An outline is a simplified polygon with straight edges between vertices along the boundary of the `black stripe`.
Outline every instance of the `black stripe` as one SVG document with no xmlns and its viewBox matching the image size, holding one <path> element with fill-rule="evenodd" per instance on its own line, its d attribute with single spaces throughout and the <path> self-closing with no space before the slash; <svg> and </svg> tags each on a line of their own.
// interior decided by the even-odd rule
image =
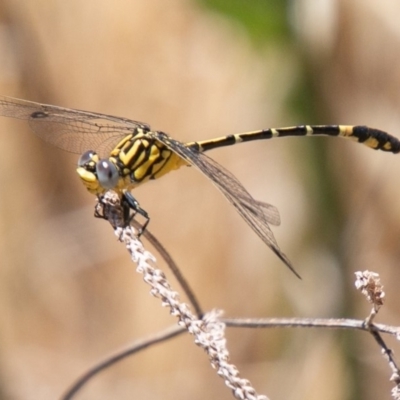
<svg viewBox="0 0 400 400">
<path fill-rule="evenodd" d="M 294 136 L 303 136 L 307 135 L 307 129 L 305 125 L 301 125 L 299 126 L 287 128 L 279 128 L 275 130 L 279 133 L 279 137 Z"/>
<path fill-rule="evenodd" d="M 167 148 L 162 145 L 158 146 L 154 143 L 147 146 L 149 147 L 144 147 L 145 157 L 143 159 L 130 173 L 131 180 L 134 182 L 141 182 L 147 178 L 154 179 L 153 167 L 160 162 L 161 166 L 155 173 L 159 172 L 165 165 L 167 160 L 171 157 L 172 152 L 168 149 L 169 155 L 166 159 L 162 155 L 162 151 Z M 148 162 L 153 145 L 156 146 L 159 152 L 158 157 L 149 164 L 146 170 L 141 179 L 132 179 L 134 175 L 136 170 L 142 167 L 144 163 Z"/>
<path fill-rule="evenodd" d="M 311 127 L 313 131 L 313 135 L 322 135 L 335 136 L 339 136 L 340 134 L 340 126 L 336 125 L 332 125 L 320 126 L 316 125 L 318 126 L 311 126 Z"/>
<path fill-rule="evenodd" d="M 220 141 L 224 143 L 224 145 L 232 145 L 236 144 L 236 140 L 234 135 L 228 135 L 222 140 Z"/>
<path fill-rule="evenodd" d="M 364 126 L 355 126 L 353 129 L 353 134 L 352 136 L 356 137 L 361 144 L 371 137 L 374 137 L 379 141 L 377 137 L 375 135 L 376 133 L 372 131 L 376 131 L 378 130 L 369 129 L 368 127 Z"/>
<path fill-rule="evenodd" d="M 194 143 L 198 146 L 197 150 L 207 151 L 215 148 L 233 145 L 236 144 L 236 140 L 234 136 L 235 135 L 229 135 L 225 137 L 222 137 L 224 138 L 214 140 L 206 141 L 203 143 Z"/>
<path fill-rule="evenodd" d="M 141 139 L 138 140 L 140 140 L 140 144 L 137 149 L 133 157 L 132 156 L 126 166 L 127 168 L 132 169 L 132 168 L 137 161 L 140 156 L 144 153 L 146 154 L 142 162 L 146 161 L 148 157 L 148 149 L 152 147 L 150 146 L 146 148 L 143 144 Z M 131 140 L 131 147 L 130 145 L 128 151 L 125 150 L 125 148 L 123 149 L 126 155 L 131 148 L 136 140 Z M 142 164 L 140 164 L 136 167 L 138 167 Z"/>
<path fill-rule="evenodd" d="M 236 135 L 240 137 L 243 142 L 246 142 L 256 140 L 271 139 L 273 136 L 272 131 L 273 130 L 270 129 L 266 130 L 262 130 L 257 132 L 247 133 Z"/>
</svg>

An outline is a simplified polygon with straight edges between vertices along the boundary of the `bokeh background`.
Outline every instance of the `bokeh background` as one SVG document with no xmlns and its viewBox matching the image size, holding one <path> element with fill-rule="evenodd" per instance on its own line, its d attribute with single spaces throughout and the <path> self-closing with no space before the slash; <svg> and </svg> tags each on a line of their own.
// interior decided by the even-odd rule
<svg viewBox="0 0 400 400">
<path fill-rule="evenodd" d="M 304 124 L 366 124 L 400 136 L 400 4 L 394 0 L 299 0 L 292 2 L 281 0 L 123 0 L 111 1 L 0 0 L 0 94 L 36 101 L 118 115 L 146 122 L 180 140 L 189 141 L 264 128 Z M 336 138 L 287 138 L 221 149 L 209 154 L 237 176 L 254 197 L 279 207 L 283 224 L 274 231 L 280 245 L 304 279 L 297 280 L 247 226 L 207 179 L 188 167 L 135 190 L 135 195 L 151 216 L 150 229 L 174 257 L 197 294 L 204 309 L 221 308 L 228 317 L 366 317 L 370 307 L 354 287 L 354 271 L 368 269 L 380 272 L 388 299 L 378 321 L 398 325 L 399 318 L 400 158 Z M 0 399 L 56 399 L 83 372 L 113 351 L 176 323 L 151 295 L 107 223 L 93 218 L 94 198 L 84 190 L 75 173 L 77 157 L 47 145 L 30 132 L 25 122 L 0 118 Z M 227 336 L 233 361 L 258 390 L 273 399 L 318 399 L 333 400 L 390 398 L 390 370 L 370 336 L 359 332 L 290 329 L 272 330 L 228 329 Z M 78 399 L 176 399 L 231 398 L 231 394 L 210 367 L 206 357 L 186 335 L 127 359 L 98 376 L 79 394 Z M 389 340 L 395 351 L 399 345 Z"/>
</svg>

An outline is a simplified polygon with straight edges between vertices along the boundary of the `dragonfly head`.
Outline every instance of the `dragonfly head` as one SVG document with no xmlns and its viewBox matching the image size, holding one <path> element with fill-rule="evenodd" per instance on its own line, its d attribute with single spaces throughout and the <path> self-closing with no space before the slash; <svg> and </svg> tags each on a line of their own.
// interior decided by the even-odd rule
<svg viewBox="0 0 400 400">
<path fill-rule="evenodd" d="M 83 183 L 90 193 L 97 195 L 111 189 L 117 190 L 120 183 L 120 175 L 117 166 L 109 159 L 99 159 L 98 154 L 91 150 L 89 150 L 82 154 L 78 161 L 78 165 L 77 172 Z"/>
</svg>

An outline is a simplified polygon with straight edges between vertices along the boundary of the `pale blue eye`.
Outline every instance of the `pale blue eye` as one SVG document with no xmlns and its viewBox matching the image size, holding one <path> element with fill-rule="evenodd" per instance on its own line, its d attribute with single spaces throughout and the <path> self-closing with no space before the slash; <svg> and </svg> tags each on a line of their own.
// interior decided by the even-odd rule
<svg viewBox="0 0 400 400">
<path fill-rule="evenodd" d="M 95 155 L 96 157 L 96 153 L 92 150 L 88 150 L 81 155 L 78 161 L 78 165 L 79 167 L 83 167 L 92 160 Z"/>
<path fill-rule="evenodd" d="M 114 163 L 106 159 L 104 159 L 99 161 L 96 165 L 96 169 L 97 177 L 102 187 L 106 189 L 112 189 L 116 187 L 119 178 L 119 174 L 117 168 Z"/>
</svg>

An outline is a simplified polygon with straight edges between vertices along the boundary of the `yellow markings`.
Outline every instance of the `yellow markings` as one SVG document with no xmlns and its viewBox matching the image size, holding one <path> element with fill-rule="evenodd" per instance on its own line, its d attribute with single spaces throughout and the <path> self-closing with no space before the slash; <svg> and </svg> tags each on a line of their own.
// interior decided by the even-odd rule
<svg viewBox="0 0 400 400">
<path fill-rule="evenodd" d="M 153 174 L 154 179 L 156 179 L 170 172 L 171 171 L 176 170 L 183 166 L 187 166 L 190 165 L 189 163 L 182 158 L 176 154 L 172 152 L 168 159 L 166 161 L 162 166 L 157 172 Z"/>
<path fill-rule="evenodd" d="M 126 153 L 122 147 L 121 150 L 118 156 L 121 161 L 125 166 L 129 164 L 130 162 L 136 155 L 140 150 L 141 142 L 140 140 L 136 140 L 131 147 Z M 143 159 L 144 156 L 143 152 L 137 157 Z M 136 165 L 138 161 L 137 159 L 136 163 Z"/>
<path fill-rule="evenodd" d="M 120 177 L 120 178 L 116 187 L 114 190 L 121 193 L 125 190 L 130 190 L 139 185 L 132 182 L 128 174 L 127 176 L 123 177 Z"/>
<path fill-rule="evenodd" d="M 125 166 L 122 170 L 121 172 L 123 176 L 124 176 L 128 175 L 131 171 L 131 169 Z M 117 164 L 117 159 L 113 157 L 110 157 L 110 161 L 112 161 L 116 166 Z"/>
<path fill-rule="evenodd" d="M 352 126 L 340 125 L 339 128 L 339 136 L 351 138 L 352 136 L 354 139 L 353 132 L 353 128 Z M 359 140 L 356 138 L 355 138 L 355 139 Z"/>
<path fill-rule="evenodd" d="M 150 153 L 145 161 L 138 167 L 136 169 L 132 168 L 132 171 L 133 179 L 139 181 L 143 181 L 146 177 L 150 178 L 151 171 L 151 167 L 159 156 L 160 156 L 160 152 L 159 148 L 155 145 L 154 144 L 151 148 Z M 142 157 L 142 160 L 144 160 L 144 157 Z"/>
<path fill-rule="evenodd" d="M 277 129 L 270 129 L 272 136 L 273 137 L 279 137 L 279 133 Z"/>
<path fill-rule="evenodd" d="M 378 148 L 379 144 L 378 140 L 375 138 L 371 137 L 362 143 L 364 144 L 371 148 L 376 149 Z"/>
<path fill-rule="evenodd" d="M 234 134 L 233 136 L 235 140 L 235 143 L 239 143 L 243 141 L 242 136 L 241 138 L 241 134 Z"/>
<path fill-rule="evenodd" d="M 94 167 L 96 164 L 96 163 L 100 161 L 100 159 L 98 155 L 99 154 L 93 154 L 90 160 L 90 164 L 89 162 L 90 167 Z"/>
<path fill-rule="evenodd" d="M 383 149 L 386 150 L 390 151 L 392 148 L 392 146 L 390 142 L 386 142 L 383 146 Z"/>
<path fill-rule="evenodd" d="M 120 150 L 126 143 L 132 139 L 133 135 L 129 135 L 123 138 L 115 147 L 110 154 L 112 156 L 117 156 Z"/>
<path fill-rule="evenodd" d="M 198 142 L 198 151 L 200 152 L 204 152 L 204 149 L 200 142 Z"/>
<path fill-rule="evenodd" d="M 172 152 L 166 149 L 163 149 L 161 153 L 161 158 L 158 162 L 154 162 L 152 168 L 152 175 L 154 179 L 158 178 L 158 177 L 163 175 L 165 172 L 159 175 L 158 174 L 164 169 L 167 164 L 168 167 L 169 163 L 169 159 L 172 153 Z"/>
<path fill-rule="evenodd" d="M 339 136 L 350 139 L 354 141 L 359 142 L 359 140 L 353 133 L 353 126 L 340 125 L 339 128 Z"/>
<path fill-rule="evenodd" d="M 171 151 L 165 148 L 161 151 L 161 156 L 163 159 L 167 159 L 171 154 Z"/>
<path fill-rule="evenodd" d="M 314 132 L 311 126 L 307 125 L 305 126 L 306 132 L 306 136 L 309 136 L 313 135 L 313 131 Z"/>
<path fill-rule="evenodd" d="M 104 190 L 101 186 L 100 188 L 99 182 L 95 174 L 89 171 L 82 167 L 78 167 L 77 172 L 83 183 L 89 192 L 93 194 L 99 194 L 103 192 Z"/>
</svg>

